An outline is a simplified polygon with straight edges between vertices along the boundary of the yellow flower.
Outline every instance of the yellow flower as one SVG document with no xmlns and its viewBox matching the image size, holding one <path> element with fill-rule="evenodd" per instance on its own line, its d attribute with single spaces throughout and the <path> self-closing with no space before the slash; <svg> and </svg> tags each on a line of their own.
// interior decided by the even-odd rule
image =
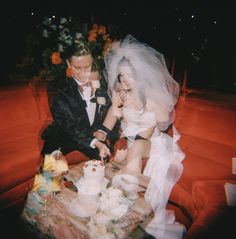
<svg viewBox="0 0 236 239">
<path fill-rule="evenodd" d="M 50 155 L 46 154 L 44 159 L 43 170 L 46 171 L 52 171 L 56 170 L 56 161 L 54 157 Z"/>
</svg>

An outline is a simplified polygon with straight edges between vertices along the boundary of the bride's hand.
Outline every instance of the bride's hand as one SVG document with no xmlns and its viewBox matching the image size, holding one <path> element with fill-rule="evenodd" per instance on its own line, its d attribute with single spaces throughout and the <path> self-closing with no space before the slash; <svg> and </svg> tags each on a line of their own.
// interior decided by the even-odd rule
<svg viewBox="0 0 236 239">
<path fill-rule="evenodd" d="M 116 107 L 120 107 L 123 103 L 119 95 L 119 93 L 113 90 L 112 93 L 112 105 Z"/>
</svg>

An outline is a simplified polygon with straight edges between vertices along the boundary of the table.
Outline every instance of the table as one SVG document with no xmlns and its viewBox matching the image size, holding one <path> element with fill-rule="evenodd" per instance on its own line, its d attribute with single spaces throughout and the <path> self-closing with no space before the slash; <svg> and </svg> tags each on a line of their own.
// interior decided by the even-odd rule
<svg viewBox="0 0 236 239">
<path fill-rule="evenodd" d="M 77 198 L 77 193 L 74 191 L 66 187 L 62 187 L 61 191 L 57 195 L 52 194 L 46 198 L 44 198 L 37 193 L 32 191 L 28 193 L 27 201 L 24 209 L 22 213 L 22 218 L 26 227 L 34 234 L 36 238 L 53 239 L 51 238 L 64 239 L 90 239 L 88 232 L 88 224 L 89 218 L 81 218 L 73 214 L 70 209 L 69 206 L 73 199 Z M 129 209 L 124 218 L 119 223 L 113 224 L 118 231 L 118 236 L 116 233 L 114 238 L 121 239 L 135 238 L 136 239 L 141 238 L 146 232 L 141 228 L 153 217 L 150 205 L 146 203 L 143 197 L 144 192 L 139 192 L 139 198 L 135 199 L 133 204 Z M 84 163 L 81 163 L 71 168 L 66 176 L 67 180 L 75 182 L 83 176 L 82 170 Z M 113 163 L 106 163 L 105 176 L 110 181 L 117 171 L 119 167 Z"/>
</svg>

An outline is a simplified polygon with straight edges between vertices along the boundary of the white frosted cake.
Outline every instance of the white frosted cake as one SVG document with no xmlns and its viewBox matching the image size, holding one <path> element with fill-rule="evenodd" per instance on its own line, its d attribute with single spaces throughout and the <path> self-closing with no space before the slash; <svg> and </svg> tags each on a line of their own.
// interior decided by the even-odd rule
<svg viewBox="0 0 236 239">
<path fill-rule="evenodd" d="M 102 161 L 94 160 L 90 160 L 86 162 L 83 168 L 84 178 L 87 179 L 92 179 L 97 182 L 97 183 L 102 184 L 104 179 L 105 173 L 105 166 L 103 162 Z"/>
<path fill-rule="evenodd" d="M 105 173 L 105 166 L 103 162 L 95 160 L 91 160 L 86 162 L 83 168 L 84 177 L 80 178 L 75 184 L 78 190 L 78 197 L 74 200 L 70 206 L 73 213 L 80 217 L 88 217 L 96 214 L 97 208 L 98 208 L 98 204 L 99 194 L 101 193 L 103 185 L 104 185 Z"/>
<path fill-rule="evenodd" d="M 99 194 L 101 191 L 101 185 L 94 180 L 92 179 L 86 179 L 83 177 L 77 181 L 76 186 L 78 189 L 78 195 L 76 199 L 74 199 L 70 205 L 71 212 L 80 217 L 89 217 L 95 215 L 97 211 L 98 205 Z"/>
<path fill-rule="evenodd" d="M 101 191 L 101 184 L 92 179 L 87 179 L 84 177 L 80 178 L 76 184 L 76 185 L 78 189 L 79 194 L 83 194 L 89 196 L 94 196 L 96 198 L 99 194 Z"/>
</svg>

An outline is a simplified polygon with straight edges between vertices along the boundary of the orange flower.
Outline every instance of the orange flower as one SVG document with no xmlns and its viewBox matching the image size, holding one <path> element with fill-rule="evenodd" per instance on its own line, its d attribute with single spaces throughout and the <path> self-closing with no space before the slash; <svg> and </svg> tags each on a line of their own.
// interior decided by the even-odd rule
<svg viewBox="0 0 236 239">
<path fill-rule="evenodd" d="M 70 78 L 71 76 L 72 78 L 72 71 L 71 67 L 67 67 L 66 72 L 66 76 Z"/>
<path fill-rule="evenodd" d="M 60 52 L 53 52 L 51 56 L 51 60 L 52 64 L 53 64 L 57 65 L 62 63 L 62 60 L 60 56 Z"/>
<path fill-rule="evenodd" d="M 105 56 L 110 50 L 112 44 L 107 42 L 104 46 L 103 49 L 103 56 Z"/>
<path fill-rule="evenodd" d="M 106 33 L 106 27 L 102 25 L 100 25 L 98 29 L 98 34 L 101 35 L 105 35 Z"/>
<path fill-rule="evenodd" d="M 98 24 L 93 24 L 92 29 L 93 30 L 97 32 L 98 28 Z"/>
<path fill-rule="evenodd" d="M 103 34 L 103 40 L 105 41 L 109 38 L 109 34 L 105 34 L 104 36 Z"/>
<path fill-rule="evenodd" d="M 91 42 L 96 42 L 97 37 L 97 33 L 93 30 L 92 30 L 90 31 L 89 32 L 88 37 L 88 41 Z"/>
</svg>

